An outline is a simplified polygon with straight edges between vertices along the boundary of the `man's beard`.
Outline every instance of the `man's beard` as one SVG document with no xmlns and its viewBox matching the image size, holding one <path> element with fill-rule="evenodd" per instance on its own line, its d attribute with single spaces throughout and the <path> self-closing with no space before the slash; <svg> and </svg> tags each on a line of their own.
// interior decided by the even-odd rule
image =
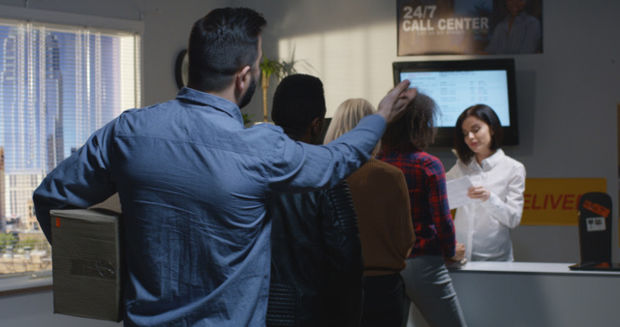
<svg viewBox="0 0 620 327">
<path fill-rule="evenodd" d="M 246 106 L 251 100 L 254 93 L 256 89 L 257 84 L 256 80 L 253 76 L 251 79 L 250 85 L 248 89 L 244 95 L 242 97 L 239 103 L 239 107 L 242 108 Z"/>
</svg>

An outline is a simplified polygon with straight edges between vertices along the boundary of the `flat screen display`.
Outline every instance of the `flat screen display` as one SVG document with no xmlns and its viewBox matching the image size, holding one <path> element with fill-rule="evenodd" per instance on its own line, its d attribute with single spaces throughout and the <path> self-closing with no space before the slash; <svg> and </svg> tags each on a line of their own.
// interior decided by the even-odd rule
<svg viewBox="0 0 620 327">
<path fill-rule="evenodd" d="M 467 108 L 476 104 L 485 104 L 491 107 L 497 113 L 504 131 L 504 145 L 513 145 L 518 143 L 514 78 L 514 59 L 493 59 L 489 60 L 435 61 L 413 62 L 394 62 L 394 73 L 395 83 L 408 79 L 413 87 L 433 98 L 439 107 L 439 112 L 436 118 L 437 136 L 434 146 L 452 146 L 454 142 L 454 129 L 458 116 Z"/>
</svg>

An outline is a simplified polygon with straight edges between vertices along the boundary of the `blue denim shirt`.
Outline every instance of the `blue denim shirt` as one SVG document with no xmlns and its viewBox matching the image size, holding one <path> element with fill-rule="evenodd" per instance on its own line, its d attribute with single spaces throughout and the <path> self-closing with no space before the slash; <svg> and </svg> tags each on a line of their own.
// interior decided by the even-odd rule
<svg viewBox="0 0 620 327">
<path fill-rule="evenodd" d="M 336 184 L 365 162 L 385 129 L 385 120 L 378 115 L 366 116 L 354 130 L 328 145 L 314 146 L 292 141 L 276 125 L 264 124 L 244 129 L 239 108 L 228 100 L 184 87 L 175 100 L 140 109 L 128 110 L 93 134 L 82 148 L 64 161 L 48 175 L 34 193 L 36 215 L 44 232 L 50 238 L 49 210 L 76 207 L 89 207 L 118 191 L 123 212 L 124 252 L 127 270 L 124 294 L 126 326 L 261 326 L 265 324 L 270 268 L 270 222 L 265 217 L 265 199 L 271 191 L 303 191 Z"/>
</svg>

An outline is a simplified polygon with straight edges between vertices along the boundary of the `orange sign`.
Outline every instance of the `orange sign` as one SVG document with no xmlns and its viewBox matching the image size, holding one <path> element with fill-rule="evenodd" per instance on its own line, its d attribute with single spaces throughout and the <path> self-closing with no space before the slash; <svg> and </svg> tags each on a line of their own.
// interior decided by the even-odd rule
<svg viewBox="0 0 620 327">
<path fill-rule="evenodd" d="M 578 223 L 578 205 L 582 194 L 595 191 L 602 192 L 607 192 L 606 181 L 604 178 L 527 178 L 524 199 L 524 208 L 521 225 L 572 225 L 576 226 Z"/>
<path fill-rule="evenodd" d="M 587 200 L 585 200 L 582 207 L 594 213 L 606 218 L 610 213 L 610 209 L 596 203 L 592 203 L 591 201 Z"/>
</svg>

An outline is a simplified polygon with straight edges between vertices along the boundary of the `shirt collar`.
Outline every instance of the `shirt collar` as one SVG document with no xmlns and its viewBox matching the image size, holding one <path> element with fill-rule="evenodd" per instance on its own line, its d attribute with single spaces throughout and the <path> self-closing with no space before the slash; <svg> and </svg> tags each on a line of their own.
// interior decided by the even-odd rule
<svg viewBox="0 0 620 327">
<path fill-rule="evenodd" d="M 199 105 L 208 106 L 224 113 L 243 124 L 243 119 L 239 107 L 234 103 L 226 99 L 204 92 L 187 87 L 183 87 L 177 94 L 177 100 L 191 102 Z"/>
<path fill-rule="evenodd" d="M 505 155 L 502 149 L 497 149 L 494 154 L 483 160 L 482 161 L 480 165 L 482 169 L 486 171 L 489 170 L 497 165 L 502 159 Z M 473 162 L 477 163 L 474 157 Z"/>
</svg>

